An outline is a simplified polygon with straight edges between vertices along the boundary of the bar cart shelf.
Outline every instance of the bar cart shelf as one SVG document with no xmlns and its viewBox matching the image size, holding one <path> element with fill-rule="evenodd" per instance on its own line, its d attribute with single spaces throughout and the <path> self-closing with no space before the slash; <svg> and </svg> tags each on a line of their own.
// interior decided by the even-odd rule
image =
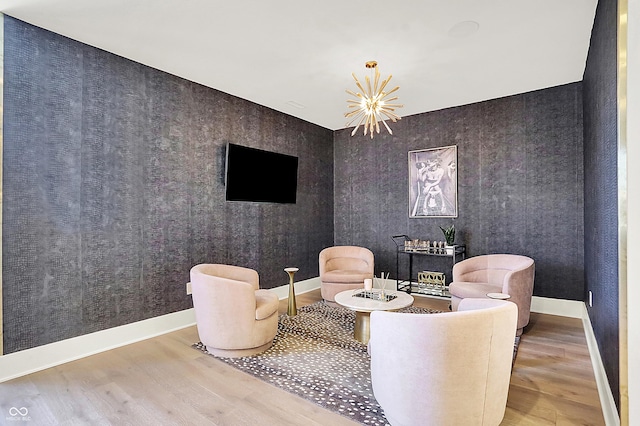
<svg viewBox="0 0 640 426">
<path fill-rule="evenodd" d="M 450 297 L 448 290 L 448 286 L 425 288 L 418 285 L 418 271 L 414 274 L 414 256 L 446 257 L 451 259 L 452 263 L 452 268 L 458 261 L 466 259 L 466 245 L 456 245 L 446 248 L 437 248 L 431 247 L 423 249 L 421 248 L 405 248 L 405 241 L 413 241 L 406 235 L 396 235 L 391 237 L 396 245 L 396 287 L 398 291 L 404 291 L 409 294 L 414 293 L 445 297 Z M 400 273 L 400 257 L 408 257 L 409 264 L 408 271 L 408 276 Z"/>
</svg>

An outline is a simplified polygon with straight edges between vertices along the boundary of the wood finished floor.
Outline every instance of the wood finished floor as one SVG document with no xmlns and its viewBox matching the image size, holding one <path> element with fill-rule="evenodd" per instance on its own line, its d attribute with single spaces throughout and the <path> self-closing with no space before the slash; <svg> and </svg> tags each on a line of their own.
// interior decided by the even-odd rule
<svg viewBox="0 0 640 426">
<path fill-rule="evenodd" d="M 11 424 L 54 425 L 352 425 L 356 423 L 252 377 L 190 347 L 198 339 L 196 327 L 184 329 L 45 370 L 0 384 L 0 424 L 8 421 L 10 407 L 28 408 L 29 422 L 11 422 Z M 605 425 L 581 320 L 533 313 L 530 325 L 522 338 L 512 376 L 506 413 L 502 425 Z M 448 301 L 417 297 L 414 305 L 443 310 L 448 309 Z M 296 296 L 298 307 L 321 300 L 319 290 Z M 286 300 L 280 302 L 280 312 L 285 313 L 288 305 Z"/>
</svg>

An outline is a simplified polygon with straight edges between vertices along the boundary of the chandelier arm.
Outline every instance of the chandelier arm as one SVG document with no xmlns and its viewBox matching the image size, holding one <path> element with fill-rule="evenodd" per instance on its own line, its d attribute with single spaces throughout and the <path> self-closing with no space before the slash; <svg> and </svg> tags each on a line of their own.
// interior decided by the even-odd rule
<svg viewBox="0 0 640 426">
<path fill-rule="evenodd" d="M 398 108 L 402 107 L 402 105 L 396 104 L 386 104 L 381 108 L 389 111 L 395 111 L 396 108 Z"/>
<path fill-rule="evenodd" d="M 393 135 L 393 133 L 389 126 L 387 124 L 385 120 L 381 120 L 381 121 L 386 128 L 389 134 Z"/>
<path fill-rule="evenodd" d="M 360 111 L 355 111 L 347 117 L 345 118 L 351 118 L 351 119 L 347 124 L 346 126 L 349 127 L 353 123 L 360 118 L 360 125 L 366 115 L 363 110 L 358 110 Z"/>
<path fill-rule="evenodd" d="M 355 127 L 351 134 L 351 136 L 354 136 L 358 129 L 362 124 L 366 117 L 366 115 L 362 115 L 360 118 L 360 120 L 356 126 Z M 347 127 L 349 126 L 348 124 Z"/>
<path fill-rule="evenodd" d="M 363 109 L 359 109 L 357 110 L 351 111 L 344 114 L 345 118 L 349 118 L 360 115 L 361 114 L 365 114 L 366 116 L 366 111 L 362 110 Z"/>
<path fill-rule="evenodd" d="M 374 134 L 373 133 L 377 126 L 377 118 L 375 112 L 371 114 L 370 119 L 370 134 Z"/>
<path fill-rule="evenodd" d="M 348 108 L 359 108 L 361 105 L 361 101 L 354 101 L 348 100 L 347 102 L 349 103 Z"/>
<path fill-rule="evenodd" d="M 389 77 L 383 81 L 379 89 L 378 88 L 379 93 L 383 93 L 383 91 L 384 89 L 391 79 L 392 76 L 390 74 Z"/>
<path fill-rule="evenodd" d="M 393 93 L 399 89 L 399 86 L 396 86 L 395 88 L 388 92 L 384 92 L 383 94 L 383 98 Z"/>
<path fill-rule="evenodd" d="M 371 98 L 373 93 L 371 87 L 371 82 L 369 77 L 367 76 L 365 76 L 366 85 L 367 89 L 366 95 Z"/>
<path fill-rule="evenodd" d="M 363 94 L 367 93 L 366 92 L 360 82 L 356 79 L 356 84 Z"/>
<path fill-rule="evenodd" d="M 401 119 L 401 117 L 397 116 L 397 115 L 387 111 L 381 111 L 381 113 L 388 117 L 388 118 L 392 120 L 392 122 L 396 122 L 396 121 Z"/>
</svg>

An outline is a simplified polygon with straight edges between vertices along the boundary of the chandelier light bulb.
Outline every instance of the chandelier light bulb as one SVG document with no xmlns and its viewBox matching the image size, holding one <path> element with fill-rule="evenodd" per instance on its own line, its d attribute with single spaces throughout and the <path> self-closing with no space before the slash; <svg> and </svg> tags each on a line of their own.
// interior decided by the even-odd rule
<svg viewBox="0 0 640 426">
<path fill-rule="evenodd" d="M 375 70 L 375 74 L 372 88 L 370 76 L 365 76 L 366 90 L 353 72 L 352 75 L 355 81 L 356 85 L 360 91 L 356 93 L 348 89 L 345 91 L 356 98 L 347 100 L 349 110 L 344 114 L 346 118 L 351 120 L 346 125 L 347 128 L 357 122 L 350 136 L 354 135 L 362 124 L 364 135 L 370 134 L 372 139 L 375 133 L 380 133 L 380 121 L 390 134 L 394 134 L 386 122 L 387 119 L 395 122 L 402 118 L 395 113 L 395 108 L 402 108 L 401 104 L 388 103 L 398 99 L 397 96 L 387 99 L 387 96 L 398 90 L 399 86 L 386 93 L 384 89 L 392 78 L 391 74 L 387 79 L 380 82 L 380 75 L 376 61 L 369 61 L 365 64 L 366 68 Z"/>
</svg>

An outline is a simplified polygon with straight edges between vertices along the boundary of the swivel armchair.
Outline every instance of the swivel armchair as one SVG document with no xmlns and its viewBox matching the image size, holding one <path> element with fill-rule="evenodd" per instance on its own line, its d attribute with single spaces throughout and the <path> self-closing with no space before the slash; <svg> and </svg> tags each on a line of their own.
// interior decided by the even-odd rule
<svg viewBox="0 0 640 426">
<path fill-rule="evenodd" d="M 509 254 L 492 254 L 472 257 L 455 264 L 452 271 L 453 278 L 449 288 L 451 295 L 451 307 L 453 311 L 457 310 L 460 301 L 465 298 L 487 298 L 490 293 L 502 293 L 509 296 L 508 300 L 518 305 L 517 335 L 521 335 L 525 326 L 529 323 L 531 301 L 533 292 L 535 267 L 533 259 L 525 256 Z"/>
<path fill-rule="evenodd" d="M 508 301 L 488 299 L 465 299 L 460 302 L 457 312 L 422 314 L 376 311 L 371 313 L 369 350 L 371 357 L 371 377 L 374 396 L 382 408 L 387 419 L 391 425 L 433 425 L 448 426 L 469 425 L 498 426 L 505 414 L 513 357 L 517 311 L 516 305 Z"/>
<path fill-rule="evenodd" d="M 335 303 L 335 295 L 340 292 L 353 289 L 363 288 L 365 279 L 370 278 L 372 279 L 374 275 L 374 254 L 368 249 L 363 247 L 351 246 L 336 246 L 323 249 L 319 255 L 319 270 L 321 282 L 321 294 L 324 300 L 328 302 Z"/>
<path fill-rule="evenodd" d="M 223 357 L 237 357 L 253 355 L 269 349 L 277 332 L 279 299 L 276 294 L 268 290 L 259 289 L 259 276 L 255 270 L 236 266 L 217 264 L 201 264 L 193 267 L 190 271 L 192 294 L 198 332 L 200 339 L 210 354 Z"/>
</svg>

